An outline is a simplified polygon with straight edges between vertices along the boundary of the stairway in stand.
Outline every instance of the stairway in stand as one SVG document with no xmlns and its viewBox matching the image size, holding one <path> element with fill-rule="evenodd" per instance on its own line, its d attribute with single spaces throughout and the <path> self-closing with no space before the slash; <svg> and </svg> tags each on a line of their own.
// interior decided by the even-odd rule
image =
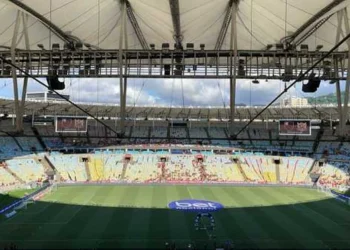
<svg viewBox="0 0 350 250">
<path fill-rule="evenodd" d="M 50 176 L 54 175 L 55 174 L 55 170 L 53 166 L 52 166 L 50 162 L 47 161 L 46 157 L 34 157 L 34 159 L 37 163 L 42 165 L 44 168 L 46 174 Z"/>
<path fill-rule="evenodd" d="M 87 176 L 87 180 L 89 181 L 93 178 L 91 178 L 91 174 L 88 161 L 85 161 L 84 164 Z"/>
<path fill-rule="evenodd" d="M 6 164 L 4 167 L 4 169 L 8 172 L 17 180 L 22 184 L 23 184 L 27 183 L 22 179 L 15 173 L 9 168 L 8 167 Z"/>
<path fill-rule="evenodd" d="M 200 181 L 206 181 L 207 179 L 206 167 L 205 166 L 203 163 L 198 163 L 198 165 L 200 173 Z"/>
<path fill-rule="evenodd" d="M 36 127 L 32 127 L 32 130 L 34 134 L 39 142 L 43 149 L 46 149 L 47 147 L 45 143 L 40 135 L 40 134 L 37 128 Z"/>
<path fill-rule="evenodd" d="M 245 173 L 241 165 L 241 163 L 239 159 L 234 163 L 236 163 L 239 170 L 243 177 L 244 181 L 248 181 L 248 178 Z"/>
<path fill-rule="evenodd" d="M 190 141 L 191 137 L 190 139 L 190 133 L 188 127 L 186 126 L 185 128 L 186 132 L 186 136 L 190 143 L 191 139 Z"/>
<path fill-rule="evenodd" d="M 22 152 L 23 151 L 25 150 L 23 148 L 17 139 L 15 138 L 17 137 L 12 137 L 15 142 Z"/>
<path fill-rule="evenodd" d="M 210 136 L 208 128 L 205 127 L 204 129 L 206 133 L 209 143 L 211 144 L 211 136 Z"/>
<path fill-rule="evenodd" d="M 126 173 L 129 162 L 130 161 L 126 161 L 126 159 L 123 164 L 123 171 L 122 169 L 121 179 L 124 180 L 125 178 Z"/>
<path fill-rule="evenodd" d="M 279 164 L 275 164 L 276 179 L 276 182 L 280 182 L 280 165 Z"/>
</svg>

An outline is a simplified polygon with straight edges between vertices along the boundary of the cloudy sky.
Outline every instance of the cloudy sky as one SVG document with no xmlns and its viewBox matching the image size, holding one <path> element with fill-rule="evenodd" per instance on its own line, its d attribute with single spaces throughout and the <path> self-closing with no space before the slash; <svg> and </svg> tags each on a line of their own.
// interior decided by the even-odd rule
<svg viewBox="0 0 350 250">
<path fill-rule="evenodd" d="M 154 106 L 152 105 L 173 106 L 201 106 L 205 107 L 212 106 L 220 106 L 229 105 L 229 80 L 182 79 L 128 79 L 127 105 L 143 105 Z M 66 89 L 60 92 L 71 95 L 71 99 L 76 102 L 119 103 L 119 79 L 104 78 L 106 79 L 65 79 Z M 285 83 L 278 80 L 260 81 L 260 84 L 254 84 L 249 80 L 238 80 L 237 84 L 236 103 L 243 103 L 247 105 L 264 105 L 271 101 L 275 96 L 283 90 Z M 332 85 L 327 82 L 322 82 L 320 88 L 316 93 L 306 94 L 301 91 L 301 83 L 297 83 L 296 87 L 291 88 L 287 95 L 301 97 L 317 96 L 335 92 L 335 85 Z M 0 79 L 0 97 L 13 98 L 13 90 L 12 79 Z M 46 89 L 33 80 L 29 80 L 28 92 L 42 91 Z M 20 80 L 20 90 L 22 86 L 22 80 Z M 341 87 L 344 89 L 344 82 Z M 41 80 L 46 83 L 44 79 Z"/>
</svg>

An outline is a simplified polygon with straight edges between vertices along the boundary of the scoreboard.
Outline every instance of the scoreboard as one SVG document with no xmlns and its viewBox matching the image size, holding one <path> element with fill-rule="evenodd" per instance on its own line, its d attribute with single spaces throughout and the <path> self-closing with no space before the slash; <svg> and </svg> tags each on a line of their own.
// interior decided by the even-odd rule
<svg viewBox="0 0 350 250">
<path fill-rule="evenodd" d="M 81 133 L 87 132 L 87 117 L 83 117 L 63 116 L 57 116 L 55 119 L 55 131 L 58 132 L 63 133 L 76 132 L 83 132 Z"/>
<path fill-rule="evenodd" d="M 289 135 L 296 136 L 294 135 L 306 136 L 310 136 L 311 134 L 311 122 L 310 120 L 292 119 L 282 119 L 284 120 L 279 120 L 279 135 Z"/>
</svg>

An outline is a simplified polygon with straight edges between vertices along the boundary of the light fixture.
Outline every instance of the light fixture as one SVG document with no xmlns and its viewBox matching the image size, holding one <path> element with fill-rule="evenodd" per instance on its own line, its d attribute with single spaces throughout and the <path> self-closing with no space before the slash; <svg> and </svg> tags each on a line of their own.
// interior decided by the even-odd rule
<svg viewBox="0 0 350 250">
<path fill-rule="evenodd" d="M 170 47 L 169 43 L 162 43 L 162 51 L 164 52 L 168 52 Z"/>
<path fill-rule="evenodd" d="M 283 44 L 276 44 L 275 47 L 276 45 L 276 50 L 279 51 L 283 51 L 284 49 L 284 48 Z"/>
<path fill-rule="evenodd" d="M 38 48 L 43 49 L 41 50 L 45 50 L 44 45 L 42 44 L 37 44 Z"/>
<path fill-rule="evenodd" d="M 156 49 L 155 48 L 155 44 L 150 44 L 151 51 L 152 50 Z"/>
<path fill-rule="evenodd" d="M 316 51 L 320 51 L 323 47 L 323 45 L 317 45 L 316 47 Z"/>
<path fill-rule="evenodd" d="M 90 51 L 91 47 L 91 44 L 87 43 L 84 44 L 86 48 L 87 47 Z"/>
<path fill-rule="evenodd" d="M 194 44 L 192 43 L 186 43 L 186 49 L 189 51 L 193 51 L 194 49 Z"/>
<path fill-rule="evenodd" d="M 304 53 L 307 53 L 309 48 L 307 44 L 301 44 L 300 47 L 300 51 Z"/>
<path fill-rule="evenodd" d="M 203 50 L 205 49 L 205 44 L 200 44 L 200 49 Z"/>
<path fill-rule="evenodd" d="M 82 50 L 83 46 L 84 45 L 80 42 L 77 42 L 75 45 L 75 49 L 78 50 Z"/>
<path fill-rule="evenodd" d="M 60 44 L 56 43 L 53 43 L 52 46 L 52 51 L 57 52 L 60 50 Z"/>
<path fill-rule="evenodd" d="M 272 44 L 268 44 L 266 47 L 266 50 L 270 50 L 273 46 Z"/>
</svg>

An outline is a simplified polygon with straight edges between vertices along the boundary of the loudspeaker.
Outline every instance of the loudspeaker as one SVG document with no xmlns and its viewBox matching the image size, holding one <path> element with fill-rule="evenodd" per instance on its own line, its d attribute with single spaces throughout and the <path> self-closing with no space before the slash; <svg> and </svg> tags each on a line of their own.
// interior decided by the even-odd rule
<svg viewBox="0 0 350 250">
<path fill-rule="evenodd" d="M 49 90 L 61 90 L 65 89 L 65 84 L 64 82 L 60 82 L 57 75 L 53 75 L 55 76 L 49 76 L 46 78 L 49 86 Z"/>
<path fill-rule="evenodd" d="M 308 83 L 303 85 L 302 87 L 302 91 L 307 93 L 311 93 L 316 92 L 318 88 L 320 85 L 320 79 L 309 79 Z"/>
</svg>

